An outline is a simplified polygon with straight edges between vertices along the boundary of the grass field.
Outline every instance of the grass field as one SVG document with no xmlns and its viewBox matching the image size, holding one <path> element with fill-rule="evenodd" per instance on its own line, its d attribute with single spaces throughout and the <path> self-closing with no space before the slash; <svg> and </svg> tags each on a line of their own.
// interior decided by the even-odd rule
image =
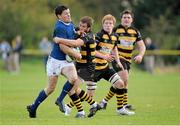
<svg viewBox="0 0 180 126">
<path fill-rule="evenodd" d="M 98 111 L 94 118 L 76 119 L 74 117 L 76 113 L 76 109 L 73 109 L 72 113 L 68 118 L 58 111 L 58 107 L 54 103 L 59 93 L 61 88 L 65 81 L 65 79 L 61 77 L 59 80 L 57 87 L 54 93 L 44 102 L 40 106 L 37 113 L 38 117 L 34 119 L 30 119 L 26 110 L 26 105 L 32 103 L 35 98 L 38 94 L 40 90 L 44 88 L 46 83 L 46 75 L 44 71 L 44 67 L 40 60 L 24 60 L 22 63 L 22 70 L 20 74 L 10 74 L 6 72 L 1 69 L 0 72 L 0 124 L 3 125 L 64 125 L 133 125 L 180 125 L 180 73 L 177 72 L 173 73 L 159 73 L 154 75 L 132 68 L 131 70 L 129 82 L 129 102 L 135 106 L 136 110 L 136 115 L 132 116 L 121 116 L 117 115 L 116 110 L 116 101 L 115 97 L 110 101 L 108 105 L 106 110 Z M 98 102 L 104 97 L 110 87 L 109 83 L 103 80 L 98 83 L 98 86 L 95 98 Z M 88 113 L 89 105 L 85 103 L 83 103 L 86 113 Z M 68 102 L 70 98 L 66 97 L 65 101 Z M 81 87 L 85 89 L 85 85 Z M 1 61 L 0 65 L 2 65 Z"/>
</svg>

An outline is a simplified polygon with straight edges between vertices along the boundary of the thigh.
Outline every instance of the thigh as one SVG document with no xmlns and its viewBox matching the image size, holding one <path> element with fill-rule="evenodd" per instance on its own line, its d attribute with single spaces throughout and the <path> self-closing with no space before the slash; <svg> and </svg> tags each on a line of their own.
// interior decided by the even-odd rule
<svg viewBox="0 0 180 126">
<path fill-rule="evenodd" d="M 93 66 L 82 66 L 84 67 L 78 66 L 76 65 L 77 72 L 78 76 L 84 80 L 85 81 L 94 81 L 95 69 L 95 65 Z"/>
<path fill-rule="evenodd" d="M 124 85 L 124 84 L 119 75 L 118 76 L 118 72 L 117 74 L 114 69 L 109 68 L 109 69 L 106 70 L 103 75 L 103 78 L 108 81 L 112 84 L 114 85 L 115 83 L 116 87 L 121 87 L 121 89 Z"/>
<path fill-rule="evenodd" d="M 107 71 L 104 71 L 102 76 L 105 80 L 110 81 L 112 80 L 110 79 L 114 76 L 113 75 L 117 74 L 114 69 L 109 68 L 107 69 L 105 70 Z"/>
<path fill-rule="evenodd" d="M 129 71 L 130 69 L 130 63 L 127 61 L 123 59 L 120 59 L 121 64 L 122 64 L 124 69 Z M 122 70 L 116 62 L 117 61 L 113 61 L 112 63 L 113 69 L 117 72 L 122 71 Z"/>
<path fill-rule="evenodd" d="M 61 61 L 59 60 L 57 60 L 51 57 L 49 57 L 46 65 L 47 76 L 56 76 L 60 75 L 61 69 Z"/>
<path fill-rule="evenodd" d="M 64 65 L 64 67 L 62 69 L 61 74 L 67 78 L 71 83 L 78 79 L 77 72 L 75 67 L 74 64 L 66 64 L 68 65 Z"/>
<path fill-rule="evenodd" d="M 102 76 L 104 71 L 102 70 L 95 70 L 94 78 L 94 82 L 98 82 L 99 81 L 103 78 Z"/>
<path fill-rule="evenodd" d="M 124 82 L 126 85 L 128 83 L 129 73 L 129 71 L 127 70 L 122 70 L 124 71 L 119 71 L 118 73 L 121 78 Z"/>
</svg>

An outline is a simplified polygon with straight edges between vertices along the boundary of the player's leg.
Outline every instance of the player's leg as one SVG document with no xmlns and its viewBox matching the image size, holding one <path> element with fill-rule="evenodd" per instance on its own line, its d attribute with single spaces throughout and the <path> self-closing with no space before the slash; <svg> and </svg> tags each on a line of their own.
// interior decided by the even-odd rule
<svg viewBox="0 0 180 126">
<path fill-rule="evenodd" d="M 64 103 L 63 105 L 63 100 L 70 90 L 72 89 L 73 85 L 68 81 L 67 80 L 63 87 L 61 91 L 59 96 L 56 101 L 55 104 L 59 106 L 59 110 L 64 113 L 65 112 Z"/>
<path fill-rule="evenodd" d="M 126 106 L 128 102 L 128 97 L 127 93 L 128 89 L 128 82 L 129 74 L 127 70 L 122 70 L 124 71 L 119 71 L 118 73 L 121 77 L 121 78 L 124 82 L 124 92 L 123 101 L 123 105 Z"/>
<path fill-rule="evenodd" d="M 96 113 L 99 109 L 100 110 L 101 107 L 98 105 L 96 101 L 83 90 L 79 89 L 79 93 L 80 91 L 79 96 L 81 100 L 81 101 L 85 101 L 91 106 L 90 110 L 90 114 L 89 112 L 88 117 L 93 117 Z"/>
<path fill-rule="evenodd" d="M 53 63 L 57 60 L 52 59 L 54 58 L 49 58 L 47 65 L 47 71 L 48 79 L 48 83 L 46 87 L 42 91 L 41 90 L 39 94 L 32 105 L 28 105 L 27 108 L 27 109 L 29 113 L 29 117 L 34 118 L 36 117 L 36 111 L 39 105 L 53 92 L 56 86 L 58 78 L 58 76 L 60 73 L 60 69 L 58 69 L 60 65 L 59 61 L 58 63 L 57 61 L 56 64 Z"/>
<path fill-rule="evenodd" d="M 96 85 L 98 84 L 95 82 L 86 82 L 87 88 L 87 92 L 89 96 L 93 97 L 95 95 L 95 91 L 97 87 Z"/>
<path fill-rule="evenodd" d="M 110 99 L 116 94 L 116 88 L 117 90 L 116 86 L 115 88 L 113 84 L 117 82 L 115 81 L 118 81 L 120 78 L 116 72 L 112 69 L 108 68 L 106 71 L 105 73 L 104 71 L 103 78 L 108 81 L 112 84 L 112 85 L 109 90 L 107 94 L 100 103 L 100 105 L 102 109 L 106 109 L 107 104 Z"/>
<path fill-rule="evenodd" d="M 111 86 L 106 96 L 105 95 L 105 99 L 104 97 L 103 99 L 100 103 L 100 105 L 102 109 L 106 109 L 108 101 L 116 94 L 116 89 L 112 86 Z"/>
<path fill-rule="evenodd" d="M 69 81 L 69 82 L 73 84 L 73 86 L 71 90 L 68 92 L 70 93 L 68 93 L 71 99 L 76 107 L 78 111 L 77 115 L 76 116 L 77 118 L 81 118 L 85 117 L 85 113 L 82 106 L 79 96 L 76 94 L 76 90 L 78 89 L 79 85 L 79 80 L 77 74 L 76 69 L 73 63 L 72 64 L 72 65 L 67 66 L 67 62 L 64 68 L 63 66 L 62 72 L 62 76 L 63 74 Z"/>
<path fill-rule="evenodd" d="M 118 79 L 113 85 L 113 87 L 117 88 L 116 89 L 116 93 L 117 103 L 117 113 L 123 115 L 133 115 L 136 113 L 131 111 L 130 111 L 126 109 L 125 110 L 124 103 L 124 81 L 123 83 L 122 79 Z"/>
<path fill-rule="evenodd" d="M 120 59 L 120 61 L 122 64 L 124 68 L 124 70 L 121 69 L 123 68 L 119 68 L 119 67 L 114 60 L 112 64 L 114 70 L 117 72 L 118 72 L 118 74 L 124 82 L 124 86 L 125 84 L 124 88 L 124 92 L 123 103 L 125 107 L 131 110 L 135 110 L 134 109 L 131 104 L 130 106 L 128 103 L 128 83 L 129 73 L 130 67 L 130 63 L 122 59 Z"/>
</svg>

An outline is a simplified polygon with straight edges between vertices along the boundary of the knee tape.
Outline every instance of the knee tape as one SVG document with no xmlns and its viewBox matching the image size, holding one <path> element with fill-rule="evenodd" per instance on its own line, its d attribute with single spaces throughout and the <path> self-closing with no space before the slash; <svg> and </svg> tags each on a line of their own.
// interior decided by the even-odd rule
<svg viewBox="0 0 180 126">
<path fill-rule="evenodd" d="M 94 82 L 86 82 L 87 86 L 87 90 L 94 90 L 98 87 L 96 85 L 98 84 Z"/>
<path fill-rule="evenodd" d="M 112 76 L 111 77 L 109 80 L 110 83 L 112 84 L 116 83 L 119 79 L 121 79 L 119 75 L 116 73 Z"/>
</svg>

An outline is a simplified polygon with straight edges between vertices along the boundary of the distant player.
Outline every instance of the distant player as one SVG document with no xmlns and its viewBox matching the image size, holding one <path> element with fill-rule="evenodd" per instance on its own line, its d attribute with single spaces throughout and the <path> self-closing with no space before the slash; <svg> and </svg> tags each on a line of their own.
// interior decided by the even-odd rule
<svg viewBox="0 0 180 126">
<path fill-rule="evenodd" d="M 117 26 L 114 30 L 114 32 L 118 34 L 119 38 L 118 40 L 119 40 L 117 45 L 119 54 L 119 60 L 122 64 L 124 69 L 120 68 L 116 63 L 116 61 L 113 61 L 112 64 L 113 67 L 116 72 L 118 72 L 118 73 L 124 82 L 125 86 L 125 87 L 123 90 L 123 105 L 127 108 L 131 110 L 133 110 L 132 106 L 130 105 L 128 105 L 128 83 L 129 73 L 132 57 L 132 53 L 135 45 L 137 45 L 139 52 L 133 59 L 135 62 L 136 63 L 141 63 L 143 57 L 145 52 L 145 46 L 140 33 L 138 30 L 131 26 L 133 21 L 133 17 L 134 17 L 132 12 L 128 10 L 126 10 L 122 12 L 121 17 L 121 24 Z M 105 108 L 108 102 L 114 94 L 115 93 L 109 92 L 107 96 L 103 99 L 102 104 L 103 108 Z"/>
<path fill-rule="evenodd" d="M 109 62 L 111 62 L 115 59 L 117 66 L 123 69 L 123 67 L 120 61 L 119 62 L 117 47 L 118 37 L 113 31 L 114 26 L 116 22 L 116 21 L 115 17 L 109 14 L 103 17 L 102 22 L 103 29 L 99 32 L 97 33 L 96 38 L 97 44 L 96 49 L 96 53 L 95 64 L 96 62 L 95 78 L 94 85 L 87 85 L 88 93 L 92 96 L 94 96 L 95 91 L 96 87 L 96 83 L 102 79 L 104 79 L 110 82 L 112 85 L 110 89 L 110 91 L 113 90 L 113 91 L 116 95 L 117 101 L 117 113 L 123 115 L 132 115 L 135 113 L 128 110 L 124 108 L 123 103 L 123 96 L 122 98 L 124 91 L 124 83 L 120 77 L 114 70 L 109 67 Z"/>
</svg>

